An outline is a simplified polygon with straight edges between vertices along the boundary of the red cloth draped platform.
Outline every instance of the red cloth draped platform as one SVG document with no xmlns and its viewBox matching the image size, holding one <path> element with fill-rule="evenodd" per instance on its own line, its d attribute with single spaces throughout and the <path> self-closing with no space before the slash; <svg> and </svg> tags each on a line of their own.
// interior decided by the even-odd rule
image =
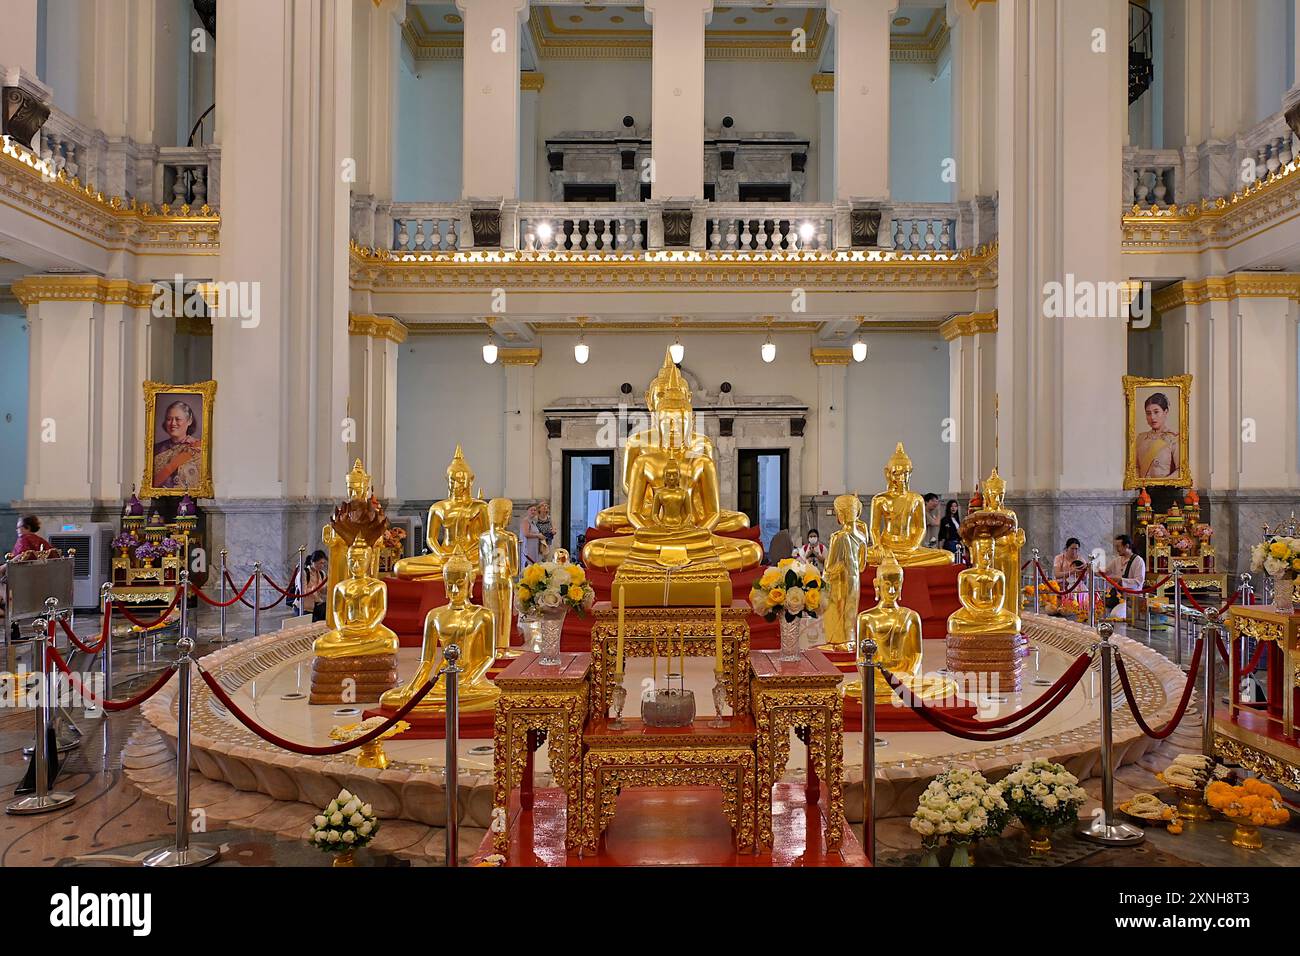
<svg viewBox="0 0 1300 956">
<path fill-rule="evenodd" d="M 895 732 L 922 732 L 933 733 L 936 729 L 896 698 L 893 702 L 883 704 L 878 702 L 876 706 L 876 729 L 878 733 Z M 844 733 L 861 732 L 863 713 L 860 699 L 844 697 Z M 976 706 L 961 698 L 955 698 L 956 702 L 934 707 L 935 712 L 946 717 L 976 718 L 978 710 Z"/>
</svg>

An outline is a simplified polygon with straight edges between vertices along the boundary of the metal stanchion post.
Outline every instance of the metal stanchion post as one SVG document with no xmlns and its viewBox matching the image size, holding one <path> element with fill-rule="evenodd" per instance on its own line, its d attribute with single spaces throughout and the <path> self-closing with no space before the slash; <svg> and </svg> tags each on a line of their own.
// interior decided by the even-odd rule
<svg viewBox="0 0 1300 956">
<path fill-rule="evenodd" d="M 227 569 L 227 557 L 228 553 L 226 549 L 221 549 L 220 554 L 219 609 L 219 634 L 218 641 L 222 643 L 226 642 L 226 591 Z"/>
<path fill-rule="evenodd" d="M 1217 645 L 1221 627 L 1218 620 L 1218 608 L 1209 608 L 1206 612 L 1206 623 L 1201 632 L 1202 641 L 1203 691 L 1203 709 L 1202 749 L 1203 755 L 1214 757 L 1214 722 L 1217 675 Z"/>
<path fill-rule="evenodd" d="M 861 644 L 860 669 L 861 673 L 863 725 L 862 729 L 863 761 L 863 847 L 868 862 L 874 866 L 875 860 L 874 792 L 875 768 L 875 672 L 877 668 L 875 657 L 878 647 L 874 640 L 869 638 Z"/>
<path fill-rule="evenodd" d="M 1132 845 L 1144 841 L 1144 831 L 1128 823 L 1116 821 L 1114 809 L 1114 777 L 1112 716 L 1113 696 L 1112 684 L 1115 647 L 1110 641 L 1114 631 L 1113 624 L 1104 621 L 1098 629 L 1100 640 L 1102 688 L 1100 702 L 1101 751 L 1103 790 L 1101 812 L 1094 814 L 1090 823 L 1081 826 L 1077 832 L 1080 837 L 1099 844 L 1114 846 Z"/>
<path fill-rule="evenodd" d="M 105 631 L 103 646 L 101 650 L 101 668 L 104 687 L 103 691 L 105 698 L 111 698 L 113 681 L 111 621 Z M 111 583 L 105 582 L 101 588 L 101 604 L 104 620 L 108 621 L 111 615 L 112 587 Z"/>
<path fill-rule="evenodd" d="M 1089 563 L 1088 570 L 1089 621 L 1089 626 L 1095 628 L 1096 626 L 1096 610 L 1095 578 L 1094 569 L 1091 563 Z"/>
<path fill-rule="evenodd" d="M 1181 601 L 1181 572 L 1179 568 L 1175 568 L 1173 575 L 1173 626 L 1175 662 L 1178 666 L 1183 667 L 1182 626 Z"/>
<path fill-rule="evenodd" d="M 75 802 L 75 794 L 49 790 L 48 770 L 50 734 L 50 700 L 54 692 L 50 672 L 49 643 L 53 636 L 57 602 L 53 597 L 46 600 L 46 616 L 36 620 L 39 636 L 36 640 L 40 672 L 40 698 L 35 707 L 35 738 L 32 758 L 35 777 L 35 794 L 15 800 L 6 806 L 5 813 L 13 815 L 33 815 L 52 811 Z"/>
<path fill-rule="evenodd" d="M 262 572 L 262 566 L 260 561 L 254 562 L 254 587 L 253 614 L 253 634 L 255 637 L 260 635 L 260 619 L 261 605 L 260 601 Z"/>
<path fill-rule="evenodd" d="M 1040 613 L 1040 588 L 1041 584 L 1040 575 L 1040 551 L 1037 547 L 1032 549 L 1033 563 L 1034 601 L 1034 614 Z"/>
<path fill-rule="evenodd" d="M 297 616 L 302 617 L 305 612 L 305 599 L 303 595 L 306 589 L 305 584 L 305 558 L 306 546 L 298 546 L 297 582 L 296 591 L 298 604 Z"/>
<path fill-rule="evenodd" d="M 450 644 L 443 651 L 446 702 L 445 717 L 446 756 L 445 761 L 445 789 L 447 802 L 446 819 L 446 867 L 458 867 L 458 818 L 459 812 L 458 793 L 458 681 L 460 670 L 457 664 L 460 653 L 458 645 Z"/>
<path fill-rule="evenodd" d="M 174 845 L 161 847 L 142 859 L 143 866 L 166 868 L 200 866 L 213 862 L 219 855 L 219 849 L 212 846 L 190 846 L 190 794 L 192 655 L 195 642 L 183 636 L 177 643 L 178 656 L 178 718 L 176 764 L 176 821 Z"/>
<path fill-rule="evenodd" d="M 189 617 L 188 613 L 189 591 L 189 573 L 187 569 L 181 569 L 179 576 L 179 586 L 180 590 L 179 603 L 180 614 L 179 623 L 179 638 L 189 638 Z"/>
<path fill-rule="evenodd" d="M 1241 572 L 1239 579 L 1240 596 L 1239 601 L 1239 605 L 1249 605 L 1253 603 L 1254 590 L 1250 573 L 1246 572 Z"/>
</svg>

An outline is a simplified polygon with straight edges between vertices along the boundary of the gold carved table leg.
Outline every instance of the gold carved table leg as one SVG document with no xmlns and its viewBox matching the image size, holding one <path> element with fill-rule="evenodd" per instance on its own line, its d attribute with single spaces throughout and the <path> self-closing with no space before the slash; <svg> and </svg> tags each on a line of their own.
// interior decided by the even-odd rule
<svg viewBox="0 0 1300 956">
<path fill-rule="evenodd" d="M 808 747 L 809 766 L 827 789 L 825 833 L 828 848 L 837 848 L 842 844 L 844 821 L 843 763 L 843 716 L 837 693 L 832 691 L 803 694 L 788 700 L 780 694 L 755 692 L 754 709 L 757 732 L 756 740 L 758 801 L 758 840 L 761 849 L 771 849 L 774 841 L 772 826 L 772 787 L 783 774 L 788 763 L 790 734 L 795 731 Z"/>
</svg>

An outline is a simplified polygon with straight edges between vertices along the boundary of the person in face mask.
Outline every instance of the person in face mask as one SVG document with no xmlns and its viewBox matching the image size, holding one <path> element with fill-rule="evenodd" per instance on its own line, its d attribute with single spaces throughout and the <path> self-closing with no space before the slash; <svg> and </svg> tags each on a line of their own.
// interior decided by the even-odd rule
<svg viewBox="0 0 1300 956">
<path fill-rule="evenodd" d="M 797 551 L 795 556 L 801 560 L 813 565 L 820 571 L 824 569 L 824 565 L 827 553 L 827 546 L 820 541 L 819 532 L 814 528 L 807 532 L 805 543 Z"/>
</svg>

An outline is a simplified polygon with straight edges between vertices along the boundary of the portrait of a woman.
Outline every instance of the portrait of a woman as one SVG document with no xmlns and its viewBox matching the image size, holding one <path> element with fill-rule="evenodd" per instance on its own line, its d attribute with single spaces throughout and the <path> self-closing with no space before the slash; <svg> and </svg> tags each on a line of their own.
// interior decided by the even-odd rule
<svg viewBox="0 0 1300 956">
<path fill-rule="evenodd" d="M 1145 479 L 1175 477 L 1180 470 L 1179 451 L 1179 435 L 1169 420 L 1170 404 L 1165 392 L 1154 392 L 1145 399 L 1144 414 L 1148 430 L 1139 434 L 1136 440 L 1138 475 Z"/>
<path fill-rule="evenodd" d="M 201 439 L 196 436 L 197 419 L 190 404 L 184 401 L 176 400 L 166 406 L 161 424 L 168 438 L 154 444 L 154 487 L 183 489 L 197 486 L 199 481 L 202 449 Z"/>
<path fill-rule="evenodd" d="M 166 495 L 188 494 L 194 497 L 211 497 L 211 400 L 208 383 L 191 386 L 168 386 L 152 382 L 146 384 L 148 439 L 146 445 L 145 485 L 147 493 Z"/>
<path fill-rule="evenodd" d="M 1124 376 L 1127 410 L 1127 441 L 1125 487 L 1134 488 L 1150 484 L 1175 486 L 1187 484 L 1190 480 L 1188 421 L 1190 404 L 1189 394 L 1192 376 L 1184 375 L 1158 379 Z"/>
</svg>

